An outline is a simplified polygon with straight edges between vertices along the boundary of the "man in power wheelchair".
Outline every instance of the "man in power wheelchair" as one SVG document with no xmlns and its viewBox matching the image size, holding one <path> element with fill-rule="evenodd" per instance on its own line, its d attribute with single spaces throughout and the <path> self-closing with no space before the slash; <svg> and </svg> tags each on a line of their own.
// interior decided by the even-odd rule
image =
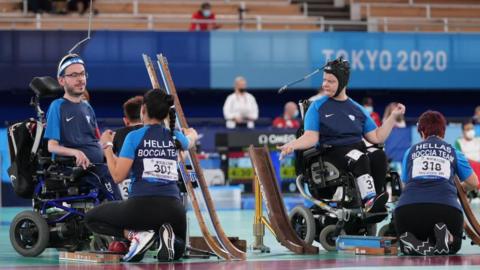
<svg viewBox="0 0 480 270">
<path fill-rule="evenodd" d="M 35 95 L 31 103 L 37 111 L 37 118 L 15 124 L 9 127 L 9 142 L 11 161 L 9 173 L 15 192 L 21 197 L 33 199 L 33 211 L 25 211 L 18 214 L 12 222 L 10 229 L 10 238 L 12 245 L 17 252 L 25 256 L 36 256 L 42 253 L 45 248 L 52 247 L 69 250 L 83 250 L 90 243 L 91 233 L 87 231 L 83 223 L 83 217 L 86 211 L 104 200 L 112 200 L 121 198 L 118 188 L 113 182 L 103 162 L 103 152 L 95 136 L 98 133 L 93 111 L 89 105 L 79 99 L 86 86 L 86 75 L 83 62 L 77 55 L 66 55 L 59 64 L 58 75 L 58 82 L 49 77 L 36 78 L 29 84 Z M 40 97 L 55 96 L 63 92 L 65 93 L 63 97 L 52 102 L 47 117 L 47 126 L 39 103 Z M 95 248 L 105 248 L 105 241 L 92 242 Z M 78 125 L 66 126 L 75 118 L 81 121 Z M 48 141 L 48 145 L 42 138 L 46 126 L 45 137 Z M 75 148 L 75 141 L 80 149 L 88 149 L 84 151 Z M 64 114 L 72 113 L 68 117 Z M 49 151 L 55 154 L 50 155 Z"/>
<path fill-rule="evenodd" d="M 351 161 L 351 167 L 339 169 L 325 153 L 330 150 L 331 146 L 323 145 L 296 153 L 297 187 L 304 198 L 311 202 L 311 206 L 308 208 L 302 205 L 296 207 L 291 210 L 289 216 L 291 224 L 297 233 L 305 242 L 310 243 L 316 240 L 328 251 L 336 250 L 335 239 L 339 234 L 362 235 L 376 235 L 377 229 L 376 224 L 387 217 L 388 213 L 384 203 L 378 200 L 368 212 L 362 204 L 360 190 L 355 178 L 355 161 Z M 399 177 L 397 173 L 389 170 L 386 174 L 386 182 L 390 182 L 394 186 L 399 186 Z M 370 146 L 369 151 L 383 151 L 377 146 Z M 359 161 L 358 165 L 363 161 Z"/>
<path fill-rule="evenodd" d="M 294 209 L 291 214 L 292 224 L 302 238 L 310 242 L 316 238 L 328 250 L 335 250 L 335 239 L 340 233 L 357 234 L 375 234 L 375 224 L 382 220 L 388 215 L 385 206 L 389 196 L 385 191 L 385 183 L 387 172 L 387 161 L 384 152 L 377 147 L 366 147 L 365 140 L 374 145 L 383 143 L 392 130 L 395 118 L 391 116 L 378 128 L 364 108 L 345 94 L 350 71 L 348 62 L 340 58 L 325 64 L 322 88 L 326 95 L 310 104 L 301 103 L 304 130 L 300 131 L 297 139 L 280 147 L 282 157 L 297 150 L 297 159 L 302 165 L 297 167 L 298 173 L 297 186 L 303 195 L 314 203 L 313 212 L 304 208 Z M 392 114 L 396 116 L 404 113 L 405 107 L 399 104 Z M 307 185 L 309 192 L 305 192 L 304 185 Z"/>
</svg>

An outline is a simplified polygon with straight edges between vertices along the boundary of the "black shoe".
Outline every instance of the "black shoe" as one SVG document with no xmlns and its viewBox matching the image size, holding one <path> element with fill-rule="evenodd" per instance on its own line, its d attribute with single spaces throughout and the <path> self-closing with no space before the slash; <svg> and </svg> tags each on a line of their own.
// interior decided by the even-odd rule
<svg viewBox="0 0 480 270">
<path fill-rule="evenodd" d="M 373 213 L 386 212 L 386 206 L 385 206 L 388 200 L 389 196 L 387 192 L 382 192 L 382 193 L 373 198 L 365 203 L 365 211 L 369 213 Z"/>
<path fill-rule="evenodd" d="M 419 240 L 412 234 L 408 232 L 406 232 L 400 236 L 400 241 L 402 245 L 402 252 L 406 255 L 416 255 L 429 256 L 434 255 L 435 247 L 430 244 L 428 240 L 423 242 Z"/>
<path fill-rule="evenodd" d="M 434 227 L 434 232 L 436 240 L 435 249 L 435 254 L 440 255 L 448 255 L 449 253 L 449 248 L 448 244 L 449 240 L 449 236 L 450 234 L 447 227 L 444 223 L 436 223 Z"/>
<path fill-rule="evenodd" d="M 158 261 L 173 261 L 175 257 L 174 245 L 175 239 L 175 235 L 173 231 L 173 229 L 170 224 L 167 223 L 163 225 L 162 226 L 159 231 L 159 247 L 157 252 L 157 256 L 156 256 Z"/>
</svg>

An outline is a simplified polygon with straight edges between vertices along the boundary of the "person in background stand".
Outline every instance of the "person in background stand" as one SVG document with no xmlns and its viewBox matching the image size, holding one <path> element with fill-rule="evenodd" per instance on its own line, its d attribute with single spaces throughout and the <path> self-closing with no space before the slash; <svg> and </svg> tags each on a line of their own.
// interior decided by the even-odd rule
<svg viewBox="0 0 480 270">
<path fill-rule="evenodd" d="M 366 97 L 362 99 L 362 105 L 367 111 L 370 115 L 370 116 L 374 121 L 377 125 L 377 126 L 381 126 L 381 120 L 380 115 L 376 112 L 374 111 L 373 104 L 373 99 L 370 97 Z"/>
<path fill-rule="evenodd" d="M 198 22 L 192 21 L 189 31 L 208 31 L 218 29 L 219 27 L 220 26 L 215 23 L 215 14 L 212 12 L 210 3 L 206 2 L 205 2 L 200 5 L 200 10 L 196 11 L 192 16 L 192 20 L 210 20 L 210 22 Z"/>
<path fill-rule="evenodd" d="M 297 129 L 300 127 L 300 123 L 297 118 L 298 118 L 299 113 L 297 105 L 293 102 L 287 102 L 284 107 L 284 111 L 283 116 L 279 116 L 275 118 L 272 124 L 273 127 L 278 128 L 286 128 Z"/>
<path fill-rule="evenodd" d="M 123 120 L 125 127 L 115 130 L 114 134 L 113 145 L 113 151 L 117 156 L 121 149 L 126 136 L 130 131 L 138 129 L 143 126 L 141 119 L 140 114 L 141 107 L 143 103 L 143 96 L 136 96 L 127 100 L 123 105 L 123 109 L 124 115 Z"/>
<path fill-rule="evenodd" d="M 246 79 L 240 76 L 235 78 L 234 83 L 234 93 L 230 94 L 227 98 L 224 104 L 223 109 L 224 117 L 226 121 L 226 127 L 232 129 L 241 126 L 246 126 L 251 129 L 255 127 L 255 122 L 258 118 L 259 112 L 257 103 L 254 96 L 247 92 L 247 84 Z"/>
<path fill-rule="evenodd" d="M 478 175 L 480 174 L 480 138 L 476 136 L 475 131 L 475 127 L 472 120 L 462 123 L 462 136 L 455 141 L 455 148 L 463 153 L 467 159 L 475 173 Z"/>
</svg>

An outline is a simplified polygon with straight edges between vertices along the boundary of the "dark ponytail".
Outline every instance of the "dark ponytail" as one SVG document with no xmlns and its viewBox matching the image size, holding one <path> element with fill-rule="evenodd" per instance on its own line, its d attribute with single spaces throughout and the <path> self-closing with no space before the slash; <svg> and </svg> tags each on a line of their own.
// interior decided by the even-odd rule
<svg viewBox="0 0 480 270">
<path fill-rule="evenodd" d="M 146 111 L 149 117 L 162 121 L 164 119 L 169 115 L 169 126 L 171 135 L 173 138 L 177 149 L 181 149 L 181 143 L 177 139 L 174 132 L 175 130 L 176 117 L 176 113 L 174 107 L 174 100 L 172 96 L 167 94 L 163 89 L 152 89 L 147 92 L 144 96 L 144 103 L 146 107 Z"/>
<path fill-rule="evenodd" d="M 176 121 L 176 112 L 174 108 L 172 106 L 169 111 L 169 126 L 171 135 L 174 140 L 175 144 L 175 146 L 177 149 L 181 149 L 181 144 L 179 140 L 178 141 L 174 133 Z"/>
</svg>

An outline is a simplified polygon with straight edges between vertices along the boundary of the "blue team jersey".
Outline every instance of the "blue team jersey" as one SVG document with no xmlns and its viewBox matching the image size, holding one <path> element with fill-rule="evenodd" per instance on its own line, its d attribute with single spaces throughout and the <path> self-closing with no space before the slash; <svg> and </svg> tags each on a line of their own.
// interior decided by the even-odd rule
<svg viewBox="0 0 480 270">
<path fill-rule="evenodd" d="M 47 120 L 44 138 L 58 141 L 61 146 L 81 150 L 88 158 L 93 163 L 104 163 L 103 151 L 99 143 L 97 136 L 97 124 L 95 114 L 88 102 L 84 101 L 79 103 L 75 103 L 63 98 L 59 98 L 52 102 L 47 112 Z"/>
<path fill-rule="evenodd" d="M 457 199 L 457 191 L 454 182 L 455 174 L 463 181 L 469 177 L 473 172 L 472 168 L 462 153 L 458 151 L 452 146 L 436 136 L 431 136 L 425 140 L 414 145 L 409 149 L 405 153 L 402 164 L 402 173 L 401 178 L 405 186 L 399 201 L 397 207 L 410 204 L 421 203 L 435 203 L 448 205 L 456 208 L 461 211 L 462 209 Z"/>
<path fill-rule="evenodd" d="M 178 153 L 173 139 L 169 130 L 161 125 L 148 125 L 130 132 L 126 137 L 120 153 L 119 157 L 126 158 L 133 160 L 133 164 L 131 172 L 131 181 L 129 192 L 129 197 L 154 196 L 163 196 L 180 198 L 180 193 L 177 184 L 178 179 L 177 164 L 177 159 Z M 188 140 L 182 132 L 174 131 L 177 140 L 179 140 L 183 149 L 187 149 L 189 144 Z"/>
<path fill-rule="evenodd" d="M 344 101 L 338 101 L 332 98 L 325 96 L 313 102 L 309 107 L 306 114 L 304 124 L 305 130 L 315 131 L 319 132 L 319 143 L 337 146 L 351 145 L 362 141 L 363 135 L 377 128 L 376 124 L 364 108 L 350 98 Z"/>
</svg>

